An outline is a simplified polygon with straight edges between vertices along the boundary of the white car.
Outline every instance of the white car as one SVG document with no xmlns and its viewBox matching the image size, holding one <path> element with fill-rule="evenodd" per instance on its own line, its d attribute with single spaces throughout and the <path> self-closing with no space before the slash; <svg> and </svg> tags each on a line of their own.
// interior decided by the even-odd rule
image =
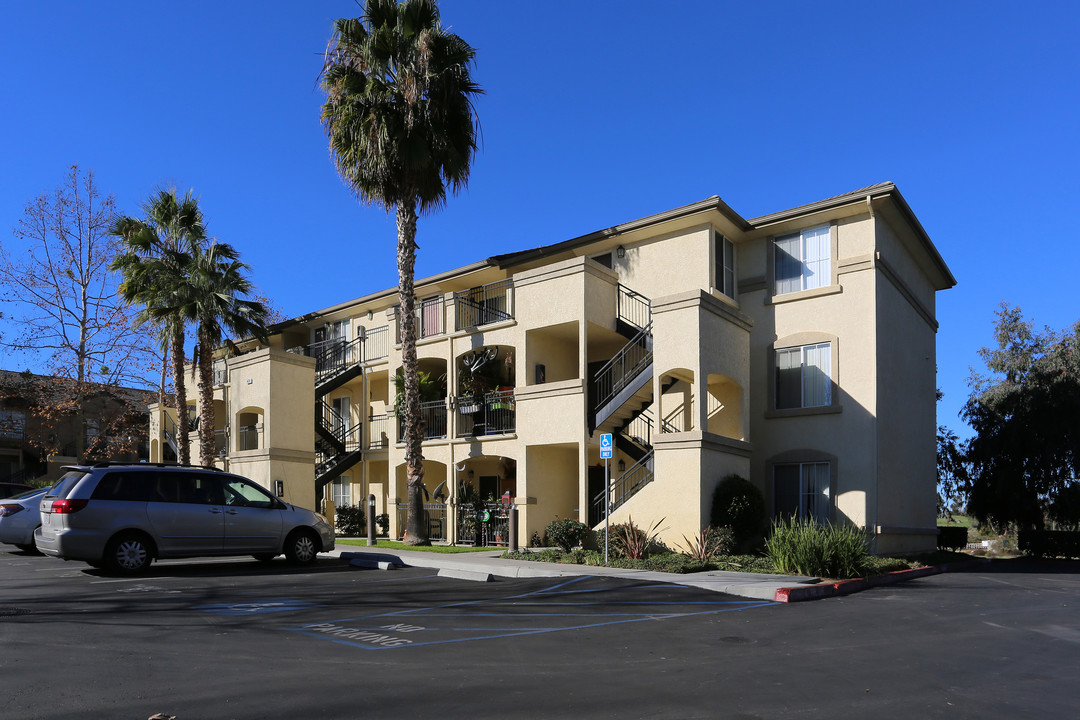
<svg viewBox="0 0 1080 720">
<path fill-rule="evenodd" d="M 11 544 L 24 551 L 29 552 L 35 551 L 34 532 L 40 525 L 40 500 L 49 488 L 40 488 L 26 491 L 12 497 L 0 500 L 0 543 Z"/>
</svg>

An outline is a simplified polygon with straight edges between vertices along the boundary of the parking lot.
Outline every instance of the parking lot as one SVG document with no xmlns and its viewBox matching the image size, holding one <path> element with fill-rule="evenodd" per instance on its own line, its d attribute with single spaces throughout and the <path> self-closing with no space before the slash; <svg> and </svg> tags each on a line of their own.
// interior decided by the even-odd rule
<svg viewBox="0 0 1080 720">
<path fill-rule="evenodd" d="M 879 717 L 1021 717 L 1038 711 L 1055 716 L 1074 716 L 1073 674 L 1080 659 L 1080 628 L 1074 602 L 1080 581 L 1071 566 L 997 566 L 941 575 L 820 602 L 782 605 L 667 584 L 590 577 L 520 579 L 481 583 L 438 577 L 431 569 L 357 570 L 332 557 L 306 568 L 236 559 L 161 562 L 140 578 L 111 578 L 82 564 L 0 550 L 0 666 L 5 687 L 5 718 L 146 717 L 158 712 L 189 718 L 400 717 L 441 714 L 446 717 L 815 717 L 869 713 Z"/>
</svg>

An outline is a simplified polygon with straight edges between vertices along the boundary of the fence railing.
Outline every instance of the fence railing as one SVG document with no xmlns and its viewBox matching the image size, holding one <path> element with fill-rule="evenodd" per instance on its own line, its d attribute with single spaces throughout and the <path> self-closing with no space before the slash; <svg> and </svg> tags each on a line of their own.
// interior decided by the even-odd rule
<svg viewBox="0 0 1080 720">
<path fill-rule="evenodd" d="M 227 363 L 223 360 L 215 360 L 213 363 L 212 373 L 213 371 L 213 385 L 216 386 L 224 385 L 228 380 Z"/>
<path fill-rule="evenodd" d="M 643 329 L 651 325 L 651 303 L 650 299 L 619 283 L 618 288 L 618 295 L 617 318 L 639 329 Z"/>
<path fill-rule="evenodd" d="M 653 429 L 653 424 L 652 420 L 648 415 L 640 414 L 629 423 L 622 429 L 622 434 L 636 442 L 640 445 L 651 447 L 652 443 L 651 437 Z"/>
<path fill-rule="evenodd" d="M 651 324 L 644 328 L 595 374 L 595 384 L 597 396 L 596 408 L 601 408 L 613 399 L 625 387 L 650 365 L 653 358 L 651 328 Z"/>
<path fill-rule="evenodd" d="M 366 362 L 387 358 L 389 354 L 389 326 L 383 326 L 366 330 L 363 339 L 363 361 Z"/>
<path fill-rule="evenodd" d="M 642 459 L 629 468 L 625 472 L 612 482 L 610 489 L 611 493 L 610 510 L 613 512 L 654 479 L 653 466 L 654 451 L 649 451 Z M 605 495 L 603 491 L 593 498 L 593 516 L 603 521 L 605 509 Z"/>
<path fill-rule="evenodd" d="M 486 503 L 480 508 L 472 504 L 457 504 L 457 524 L 456 543 L 464 545 L 476 544 L 477 533 L 480 533 L 480 546 L 501 546 L 509 544 L 509 507 L 501 502 Z"/>
<path fill-rule="evenodd" d="M 445 399 L 420 403 L 420 416 L 423 422 L 422 438 L 426 440 L 447 438 L 447 411 Z M 397 436 L 399 443 L 405 440 L 405 418 L 400 409 L 397 413 Z"/>
<path fill-rule="evenodd" d="M 482 396 L 458 396 L 457 401 L 457 410 L 458 414 L 457 437 L 470 437 L 513 433 L 516 429 L 516 406 L 514 390 L 510 389 L 486 394 Z"/>
<path fill-rule="evenodd" d="M 259 445 L 258 430 L 256 425 L 247 425 L 238 427 L 237 449 L 242 451 L 258 449 Z"/>
<path fill-rule="evenodd" d="M 454 292 L 455 322 L 455 329 L 460 331 L 470 327 L 475 327 L 514 318 L 512 279 L 507 279 L 464 291 Z"/>
<path fill-rule="evenodd" d="M 438 502 L 436 503 L 423 503 L 422 511 L 423 515 L 422 522 L 426 523 L 428 532 L 428 539 L 432 540 L 443 541 L 447 540 L 448 525 L 447 520 L 447 503 Z M 408 503 L 397 503 L 397 516 L 398 540 L 403 539 L 406 530 Z"/>
<path fill-rule="evenodd" d="M 390 443 L 390 436 L 389 438 L 390 427 L 389 416 L 386 414 L 372 415 L 368 417 L 368 430 L 367 449 L 373 449 L 388 448 Z"/>
<path fill-rule="evenodd" d="M 316 360 L 316 383 L 320 382 L 361 361 L 362 344 L 361 338 L 356 338 L 350 341 L 334 340 L 312 346 L 312 355 Z"/>
</svg>

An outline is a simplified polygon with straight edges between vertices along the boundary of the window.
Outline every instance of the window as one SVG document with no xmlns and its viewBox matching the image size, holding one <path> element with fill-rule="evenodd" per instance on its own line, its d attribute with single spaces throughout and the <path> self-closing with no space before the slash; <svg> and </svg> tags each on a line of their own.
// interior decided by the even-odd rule
<svg viewBox="0 0 1080 720">
<path fill-rule="evenodd" d="M 830 521 L 830 485 L 831 469 L 829 461 L 802 463 L 779 464 L 774 466 L 774 515 L 778 517 L 793 517 L 803 520 L 815 520 L 822 523 Z"/>
<path fill-rule="evenodd" d="M 333 500 L 335 508 L 339 508 L 351 505 L 351 479 L 348 477 L 339 477 L 333 481 Z"/>
<path fill-rule="evenodd" d="M 715 233 L 715 265 L 714 286 L 723 294 L 733 299 L 735 298 L 735 262 L 734 243 L 719 233 Z"/>
<path fill-rule="evenodd" d="M 829 226 L 823 226 L 788 235 L 777 237 L 774 242 L 774 273 L 775 277 L 774 294 L 776 295 L 827 286 L 831 284 L 831 235 Z"/>
<path fill-rule="evenodd" d="M 4 439 L 21 440 L 24 438 L 25 428 L 25 413 L 20 410 L 0 410 L 0 438 Z"/>
<path fill-rule="evenodd" d="M 781 409 L 820 407 L 832 404 L 831 387 L 831 342 L 776 350 L 776 384 L 775 388 L 776 408 Z"/>
</svg>

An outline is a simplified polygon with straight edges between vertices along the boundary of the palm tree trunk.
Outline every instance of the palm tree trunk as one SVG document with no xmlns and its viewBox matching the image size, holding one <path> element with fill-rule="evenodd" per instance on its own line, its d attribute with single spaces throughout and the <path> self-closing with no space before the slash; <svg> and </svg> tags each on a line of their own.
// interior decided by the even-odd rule
<svg viewBox="0 0 1080 720">
<path fill-rule="evenodd" d="M 423 519 L 424 474 L 420 417 L 420 399 L 414 310 L 415 300 L 414 292 L 415 240 L 417 217 L 414 204 L 402 202 L 397 205 L 397 219 L 398 237 L 397 254 L 399 281 L 400 325 L 404 396 L 401 411 L 404 415 L 405 451 L 408 507 L 404 543 L 408 545 L 428 545 L 427 527 Z"/>
<path fill-rule="evenodd" d="M 198 330 L 199 344 L 198 348 L 200 412 L 199 432 L 200 440 L 200 463 L 207 467 L 213 466 L 215 460 L 214 443 L 215 419 L 213 395 L 213 387 L 212 346 L 202 325 Z"/>
<path fill-rule="evenodd" d="M 173 375 L 175 395 L 175 408 L 177 415 L 177 432 L 178 460 L 181 465 L 190 465 L 190 453 L 189 424 L 187 407 L 186 380 L 184 370 L 184 334 L 182 325 L 172 329 L 172 347 Z"/>
</svg>

